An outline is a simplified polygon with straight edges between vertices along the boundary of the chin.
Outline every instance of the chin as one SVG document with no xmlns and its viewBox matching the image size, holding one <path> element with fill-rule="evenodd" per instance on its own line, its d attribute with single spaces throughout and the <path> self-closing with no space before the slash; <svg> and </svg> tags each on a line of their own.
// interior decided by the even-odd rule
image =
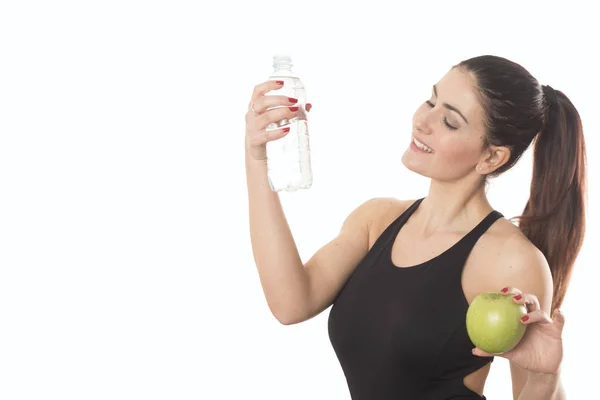
<svg viewBox="0 0 600 400">
<path fill-rule="evenodd" d="M 427 172 L 427 166 L 417 160 L 416 160 L 411 157 L 410 150 L 407 150 L 404 154 L 401 159 L 402 163 L 407 169 L 424 177 L 431 178 L 431 176 Z"/>
</svg>

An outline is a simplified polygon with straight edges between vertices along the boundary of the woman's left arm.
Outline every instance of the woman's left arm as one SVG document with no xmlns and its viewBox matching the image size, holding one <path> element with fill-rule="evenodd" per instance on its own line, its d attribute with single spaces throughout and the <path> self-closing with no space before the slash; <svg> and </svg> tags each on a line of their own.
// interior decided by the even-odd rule
<svg viewBox="0 0 600 400">
<path fill-rule="evenodd" d="M 553 292 L 552 278 L 548 264 L 542 253 L 530 243 L 521 240 L 513 243 L 502 251 L 501 264 L 495 271 L 502 271 L 495 279 L 506 285 L 501 291 L 514 294 L 513 302 L 526 305 L 528 313 L 521 321 L 528 327 L 522 341 L 512 350 L 497 356 L 510 360 L 513 393 L 514 400 L 564 400 L 566 397 L 560 381 L 560 368 L 563 356 L 562 333 L 564 322 L 563 314 L 556 309 L 550 318 Z M 475 347 L 473 354 L 486 357 L 491 355 Z"/>
</svg>

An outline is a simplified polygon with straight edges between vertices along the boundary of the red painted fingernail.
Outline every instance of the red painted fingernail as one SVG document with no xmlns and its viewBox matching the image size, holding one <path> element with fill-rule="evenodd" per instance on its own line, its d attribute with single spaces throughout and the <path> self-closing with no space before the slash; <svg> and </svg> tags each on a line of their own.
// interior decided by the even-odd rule
<svg viewBox="0 0 600 400">
<path fill-rule="evenodd" d="M 282 132 L 286 133 L 290 131 L 290 128 L 288 127 L 284 127 L 286 128 L 282 128 Z"/>
<path fill-rule="evenodd" d="M 515 296 L 514 297 L 515 300 L 520 300 L 522 297 L 522 295 L 520 294 Z"/>
<path fill-rule="evenodd" d="M 289 102 L 293 104 L 297 103 L 298 101 L 297 99 L 293 98 L 288 98 Z"/>
<path fill-rule="evenodd" d="M 504 293 L 508 292 L 509 288 L 507 287 L 504 288 L 500 291 Z"/>
<path fill-rule="evenodd" d="M 305 107 L 305 108 L 307 112 L 310 111 L 311 107 L 312 109 L 312 104 L 308 103 L 307 103 Z"/>
<path fill-rule="evenodd" d="M 298 111 L 298 107 L 289 107 L 290 111 L 294 112 Z"/>
<path fill-rule="evenodd" d="M 526 322 L 529 318 L 529 316 L 527 315 L 524 316 L 520 319 L 524 322 Z"/>
<path fill-rule="evenodd" d="M 280 80 L 278 80 L 277 79 L 276 84 L 281 85 L 285 84 L 284 83 L 284 81 Z"/>
</svg>

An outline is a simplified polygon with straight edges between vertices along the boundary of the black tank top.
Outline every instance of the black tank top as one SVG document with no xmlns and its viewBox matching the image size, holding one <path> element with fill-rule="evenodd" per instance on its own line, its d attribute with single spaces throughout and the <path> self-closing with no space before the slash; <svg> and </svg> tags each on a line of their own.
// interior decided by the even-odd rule
<svg viewBox="0 0 600 400">
<path fill-rule="evenodd" d="M 391 249 L 397 234 L 423 200 L 419 199 L 386 228 L 346 282 L 336 298 L 329 314 L 328 325 L 330 339 L 346 378 L 352 400 L 477 400 L 486 399 L 464 386 L 463 378 L 493 360 L 472 355 L 471 351 L 474 346 L 468 337 L 465 321 L 468 303 L 463 293 L 461 279 L 463 267 L 470 252 L 479 238 L 502 214 L 494 210 L 456 244 L 435 258 L 412 267 L 400 268 L 394 265 L 391 259 Z"/>
</svg>

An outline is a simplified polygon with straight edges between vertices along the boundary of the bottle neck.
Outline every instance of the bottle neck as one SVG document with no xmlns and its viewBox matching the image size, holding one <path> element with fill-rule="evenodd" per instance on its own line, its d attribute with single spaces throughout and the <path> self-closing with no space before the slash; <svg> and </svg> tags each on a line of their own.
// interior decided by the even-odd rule
<svg viewBox="0 0 600 400">
<path fill-rule="evenodd" d="M 295 73 L 293 72 L 291 67 L 287 66 L 275 66 L 273 71 L 272 76 L 280 76 L 291 77 L 295 77 Z"/>
</svg>

